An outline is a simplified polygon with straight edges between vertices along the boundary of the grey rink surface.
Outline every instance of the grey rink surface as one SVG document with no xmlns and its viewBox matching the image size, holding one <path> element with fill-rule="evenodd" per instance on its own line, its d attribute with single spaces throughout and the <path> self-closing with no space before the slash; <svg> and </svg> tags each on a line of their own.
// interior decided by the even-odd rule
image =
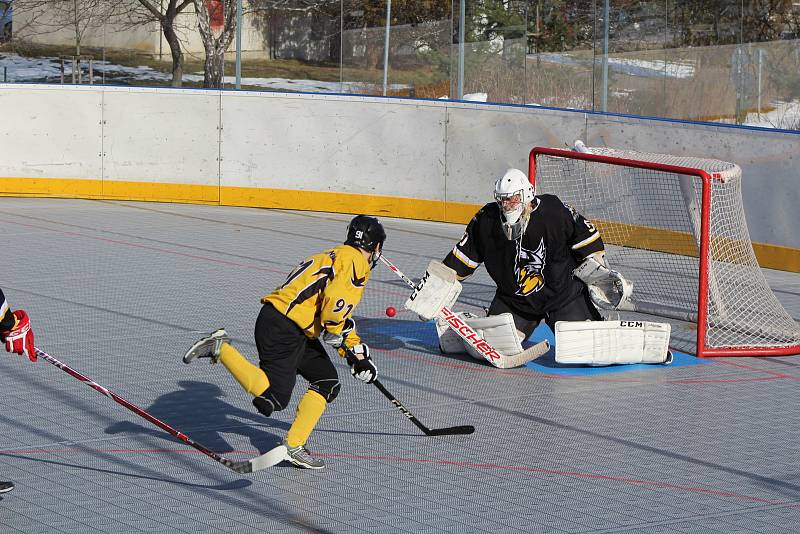
<svg viewBox="0 0 800 534">
<path fill-rule="evenodd" d="M 371 345 L 382 382 L 428 427 L 472 424 L 478 430 L 471 436 L 425 437 L 375 388 L 352 379 L 343 361 L 336 361 L 343 387 L 339 398 L 329 406 L 307 446 L 328 463 L 322 471 L 304 471 L 285 464 L 249 475 L 235 474 L 48 363 L 0 353 L 0 480 L 14 480 L 18 487 L 0 500 L 0 533 L 258 533 L 440 533 L 505 532 L 792 533 L 800 531 L 800 471 L 799 358 L 720 358 L 701 365 L 650 368 L 590 376 L 561 376 L 527 369 L 498 370 L 466 357 L 439 356 L 432 327 L 401 311 L 392 320 L 383 313 L 389 304 L 400 310 L 408 290 L 391 272 L 379 266 L 355 315 L 364 340 Z M 12 307 L 29 311 L 40 348 L 217 452 L 238 460 L 252 457 L 276 445 L 285 434 L 306 384 L 299 378 L 291 406 L 268 420 L 254 411 L 248 397 L 221 365 L 181 364 L 180 355 L 202 333 L 225 325 L 237 347 L 255 361 L 252 332 L 261 296 L 272 290 L 303 257 L 341 242 L 349 216 L 195 205 L 1 198 L 3 265 L 0 281 Z M 385 254 L 411 277 L 419 277 L 430 259 L 443 257 L 464 230 L 462 226 L 384 219 L 388 234 Z M 800 276 L 769 270 L 767 278 L 792 316 L 800 316 Z M 473 310 L 491 300 L 493 288 L 483 270 L 466 282 L 461 305 Z"/>
</svg>

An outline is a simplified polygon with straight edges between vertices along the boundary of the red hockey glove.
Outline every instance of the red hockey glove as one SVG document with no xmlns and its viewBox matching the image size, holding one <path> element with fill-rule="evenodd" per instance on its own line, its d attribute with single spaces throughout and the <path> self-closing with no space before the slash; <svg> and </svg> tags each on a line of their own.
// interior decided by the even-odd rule
<svg viewBox="0 0 800 534">
<path fill-rule="evenodd" d="M 4 338 L 6 350 L 12 352 L 22 355 L 26 353 L 31 362 L 37 361 L 34 345 L 34 334 L 31 328 L 29 317 L 25 311 L 21 310 L 17 310 L 13 312 L 17 324 L 9 331 L 0 333 Z"/>
</svg>

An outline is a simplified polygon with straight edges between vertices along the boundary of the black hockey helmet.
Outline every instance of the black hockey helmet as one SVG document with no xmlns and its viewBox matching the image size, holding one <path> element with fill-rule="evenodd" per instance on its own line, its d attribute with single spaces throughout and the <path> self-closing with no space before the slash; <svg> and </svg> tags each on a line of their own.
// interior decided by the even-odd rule
<svg viewBox="0 0 800 534">
<path fill-rule="evenodd" d="M 386 237 L 385 230 L 377 218 L 364 215 L 358 215 L 349 222 L 347 229 L 347 236 L 344 244 L 364 249 L 369 252 L 375 252 L 380 245 L 381 250 Z"/>
</svg>

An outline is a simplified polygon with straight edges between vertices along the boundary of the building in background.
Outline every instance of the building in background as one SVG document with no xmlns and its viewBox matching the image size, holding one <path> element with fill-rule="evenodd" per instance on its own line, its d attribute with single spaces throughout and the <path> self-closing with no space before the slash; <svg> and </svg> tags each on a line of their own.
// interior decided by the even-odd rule
<svg viewBox="0 0 800 534">
<path fill-rule="evenodd" d="M 116 4 L 103 2 L 99 7 L 90 7 L 99 10 L 92 13 L 87 9 L 80 15 L 78 20 L 68 20 L 56 10 L 26 10 L 24 2 L 16 9 L 14 39 L 34 44 L 65 47 L 74 46 L 78 40 L 81 47 L 122 49 L 135 51 L 168 61 L 170 57 L 169 47 L 157 22 L 133 23 L 118 13 L 111 11 Z M 181 41 L 183 52 L 189 55 L 203 55 L 204 49 L 194 10 L 192 6 L 177 16 L 175 27 Z M 267 49 L 268 42 L 262 24 L 255 24 L 252 14 L 244 14 L 242 27 L 242 51 L 264 53 Z M 222 9 L 213 9 L 218 0 L 209 0 L 210 13 L 212 17 L 212 28 L 223 26 Z M 75 26 L 80 26 L 82 31 L 80 37 L 76 38 Z M 233 45 L 230 51 L 235 52 Z"/>
</svg>

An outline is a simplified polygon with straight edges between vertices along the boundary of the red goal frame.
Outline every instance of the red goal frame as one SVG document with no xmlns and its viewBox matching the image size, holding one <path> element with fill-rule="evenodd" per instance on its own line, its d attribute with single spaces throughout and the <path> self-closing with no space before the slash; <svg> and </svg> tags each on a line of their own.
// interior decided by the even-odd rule
<svg viewBox="0 0 800 534">
<path fill-rule="evenodd" d="M 712 180 L 722 180 L 720 173 L 710 173 L 702 169 L 648 162 L 569 150 L 540 147 L 534 147 L 529 154 L 529 180 L 536 188 L 536 156 L 541 155 L 596 162 L 629 167 L 646 169 L 697 177 L 702 182 L 701 205 L 701 231 L 699 247 L 699 271 L 696 350 L 696 356 L 701 357 L 744 356 L 780 356 L 800 354 L 800 344 L 788 346 L 742 346 L 706 347 L 709 281 L 708 268 L 711 197 Z"/>
</svg>

